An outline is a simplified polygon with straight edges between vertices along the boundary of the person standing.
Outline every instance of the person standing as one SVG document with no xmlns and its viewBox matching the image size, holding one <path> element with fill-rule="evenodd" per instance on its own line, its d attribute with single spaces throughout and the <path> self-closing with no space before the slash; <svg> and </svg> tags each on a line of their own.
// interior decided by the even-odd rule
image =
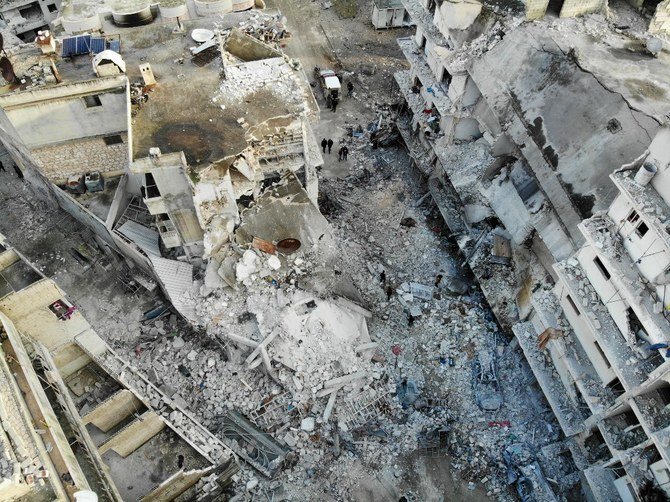
<svg viewBox="0 0 670 502">
<path fill-rule="evenodd" d="M 328 151 L 328 155 L 329 153 L 330 155 L 333 144 L 333 140 L 332 139 L 328 139 L 327 143 Z"/>
<path fill-rule="evenodd" d="M 347 96 L 351 98 L 352 94 L 354 87 L 353 83 L 350 81 L 348 82 L 347 83 L 347 92 L 348 90 Z"/>
<path fill-rule="evenodd" d="M 19 179 L 23 180 L 24 176 L 20 168 L 15 164 L 14 163 L 13 167 Z"/>
<path fill-rule="evenodd" d="M 323 138 L 321 144 L 323 151 L 323 153 L 326 153 L 326 149 L 328 144 L 328 140 L 327 142 L 326 138 Z"/>
<path fill-rule="evenodd" d="M 343 160 L 347 161 L 348 152 L 348 148 L 345 144 L 342 148 Z"/>
<path fill-rule="evenodd" d="M 337 100 L 333 100 L 332 103 L 332 111 L 335 112 L 337 107 L 338 102 Z"/>
<path fill-rule="evenodd" d="M 340 148 L 338 152 L 338 162 L 343 160 L 343 148 L 345 147 L 340 147 Z"/>
</svg>

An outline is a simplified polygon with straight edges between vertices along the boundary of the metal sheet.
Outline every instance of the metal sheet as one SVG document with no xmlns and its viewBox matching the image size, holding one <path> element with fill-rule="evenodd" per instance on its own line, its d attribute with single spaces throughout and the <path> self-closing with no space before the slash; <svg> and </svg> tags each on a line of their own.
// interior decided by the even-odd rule
<svg viewBox="0 0 670 502">
<path fill-rule="evenodd" d="M 183 294 L 193 288 L 193 266 L 188 263 L 168 259 L 157 256 L 150 255 L 149 257 L 153 265 L 156 275 L 162 284 L 170 300 L 179 313 L 187 319 L 192 321 L 196 319 L 195 310 L 195 300 Z"/>
<path fill-rule="evenodd" d="M 136 244 L 148 254 L 156 256 L 160 256 L 159 242 L 159 232 L 133 221 L 127 221 L 116 230 Z"/>
</svg>

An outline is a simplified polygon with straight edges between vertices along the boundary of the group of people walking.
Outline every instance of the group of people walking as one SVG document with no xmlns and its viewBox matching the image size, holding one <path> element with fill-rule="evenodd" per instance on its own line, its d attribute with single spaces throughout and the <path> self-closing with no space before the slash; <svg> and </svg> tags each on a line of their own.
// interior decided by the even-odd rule
<svg viewBox="0 0 670 502">
<path fill-rule="evenodd" d="M 332 139 L 323 138 L 321 142 L 322 149 L 324 154 L 326 153 L 330 154 L 334 143 Z M 348 148 L 345 143 L 339 150 L 338 153 L 338 161 L 346 160 L 349 152 Z"/>
</svg>

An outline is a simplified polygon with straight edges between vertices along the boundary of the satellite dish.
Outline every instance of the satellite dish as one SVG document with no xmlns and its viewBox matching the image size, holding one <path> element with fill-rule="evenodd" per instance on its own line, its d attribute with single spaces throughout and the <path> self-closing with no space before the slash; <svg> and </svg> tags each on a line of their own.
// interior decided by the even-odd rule
<svg viewBox="0 0 670 502">
<path fill-rule="evenodd" d="M 12 83 L 15 81 L 16 77 L 13 67 L 11 63 L 8 58 L 4 56 L 0 58 L 0 71 L 3 77 L 8 83 Z"/>
<path fill-rule="evenodd" d="M 206 29 L 198 28 L 191 31 L 191 37 L 195 42 L 199 43 L 203 43 L 208 41 L 214 38 L 215 34 L 212 30 Z"/>
</svg>

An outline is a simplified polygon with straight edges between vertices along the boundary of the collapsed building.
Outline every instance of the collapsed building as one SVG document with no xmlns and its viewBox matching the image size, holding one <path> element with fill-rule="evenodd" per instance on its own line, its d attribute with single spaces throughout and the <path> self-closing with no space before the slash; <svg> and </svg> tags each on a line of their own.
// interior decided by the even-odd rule
<svg viewBox="0 0 670 502">
<path fill-rule="evenodd" d="M 665 352 L 669 334 L 664 278 L 665 206 L 662 173 L 642 188 L 632 181 L 637 168 L 652 175 L 667 169 L 668 55 L 664 51 L 652 59 L 646 49 L 647 33 L 613 30 L 602 18 L 522 24 L 487 2 L 423 2 L 408 0 L 403 2 L 417 24 L 416 36 L 397 40 L 411 67 L 395 75 L 402 100 L 397 126 L 417 168 L 424 172 L 435 201 L 501 324 L 514 332 L 568 439 L 553 446 L 554 455 L 570 454 L 586 488 L 595 500 L 631 500 L 651 490 L 667 490 L 668 465 L 662 429 Z M 607 9 L 604 2 L 563 2 L 560 17 Z M 566 472 L 566 482 L 579 482 L 574 472 Z M 527 9 L 538 3 L 545 10 L 548 2 L 526 2 Z M 569 36 L 560 24 L 570 22 Z M 625 51 L 634 43 L 638 51 Z"/>
<path fill-rule="evenodd" d="M 37 37 L 39 31 L 48 30 L 50 23 L 57 19 L 61 4 L 61 0 L 19 0 L 4 2 L 0 6 L 0 18 L 5 25 L 6 33 L 18 39 L 16 42 L 33 42 Z M 13 41 L 8 37 L 5 43 Z M 5 29 L 2 34 L 5 35 Z"/>
<path fill-rule="evenodd" d="M 571 17 L 594 13 L 607 13 L 609 1 L 605 0 L 523 0 L 526 18 L 530 20 L 539 19 L 547 15 L 565 17 Z M 629 4 L 642 12 L 651 16 L 651 20 L 648 26 L 650 33 L 667 33 L 670 28 L 670 3 L 666 1 L 648 0 L 626 0 Z"/>
<path fill-rule="evenodd" d="M 35 500 L 168 500 L 221 493 L 237 470 L 236 458 L 229 448 L 205 429 L 182 405 L 184 400 L 175 395 L 166 395 L 117 354 L 101 339 L 58 286 L 43 275 L 2 239 L 0 245 L 0 318 L 2 322 L 2 423 L 3 467 L 0 491 L 5 501 L 27 496 Z M 167 444 L 171 454 L 164 453 Z"/>
<path fill-rule="evenodd" d="M 233 229 L 240 223 L 239 199 L 250 205 L 270 185 L 288 173 L 301 179 L 301 190 L 315 204 L 318 188 L 315 169 L 322 161 L 310 125 L 318 110 L 305 77 L 298 64 L 285 59 L 281 52 L 246 33 L 266 23 L 274 30 L 277 18 L 241 15 L 228 21 L 231 27 L 241 21 L 243 25 L 218 36 L 208 28 L 210 21 L 195 21 L 191 29 L 196 36 L 206 34 L 200 44 L 166 24 L 155 24 L 124 32 L 122 54 L 118 36 L 80 36 L 58 39 L 47 31 L 34 44 L 10 49 L 11 71 L 2 103 L 3 143 L 42 199 L 52 199 L 95 232 L 102 245 L 137 271 L 134 278 L 150 289 L 157 283 L 179 308 L 179 296 L 193 285 L 193 264 L 199 265 L 206 259 L 220 267 Z M 166 38 L 161 48 L 144 46 L 148 36 Z M 265 102 L 265 107 L 243 108 L 239 103 L 253 99 Z M 189 306 L 179 310 L 188 317 Z"/>
</svg>

